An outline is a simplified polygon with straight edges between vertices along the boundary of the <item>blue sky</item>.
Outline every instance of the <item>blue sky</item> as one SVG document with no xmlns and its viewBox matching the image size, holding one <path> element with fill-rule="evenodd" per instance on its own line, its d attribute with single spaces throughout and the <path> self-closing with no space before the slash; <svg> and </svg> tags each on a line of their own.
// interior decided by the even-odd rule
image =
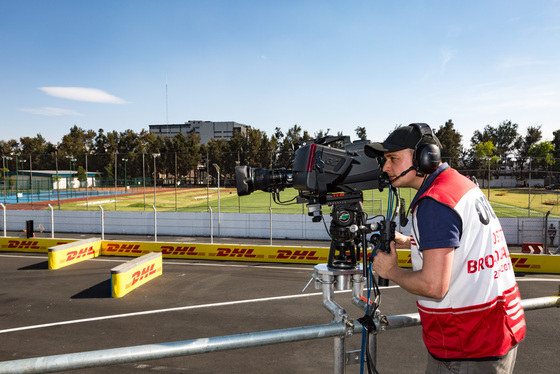
<svg viewBox="0 0 560 374">
<path fill-rule="evenodd" d="M 381 141 L 396 125 L 424 121 L 436 129 L 451 118 L 467 146 L 474 131 L 509 120 L 519 125 L 519 133 L 524 135 L 528 126 L 542 125 L 544 139 L 552 140 L 552 132 L 560 128 L 560 0 L 389 1 L 359 0 L 335 1 L 252 1 L 128 0 L 62 1 L 0 0 L 0 140 L 40 134 L 55 144 L 74 124 L 84 129 L 119 131 L 148 129 L 150 124 L 181 123 L 191 120 L 236 121 L 273 134 L 276 126 L 285 131 L 296 123 L 312 135 L 320 130 L 353 135 L 356 126 L 365 126 L 370 140 Z"/>
</svg>

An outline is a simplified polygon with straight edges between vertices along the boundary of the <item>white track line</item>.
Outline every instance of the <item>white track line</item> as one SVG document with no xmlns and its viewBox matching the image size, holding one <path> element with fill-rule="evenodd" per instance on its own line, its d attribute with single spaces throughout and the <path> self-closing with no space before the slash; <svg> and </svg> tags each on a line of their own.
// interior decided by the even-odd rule
<svg viewBox="0 0 560 374">
<path fill-rule="evenodd" d="M 104 320 L 131 317 L 154 314 L 170 312 L 209 308 L 264 302 L 292 299 L 305 297 L 322 296 L 322 293 L 311 293 L 309 294 L 301 294 L 262 298 L 207 304 L 152 310 L 104 316 L 87 318 L 83 319 L 65 321 L 43 324 L 26 326 L 22 327 L 0 330 L 0 334 L 35 329 L 57 326 L 74 324 Z M 536 278 L 534 279 L 518 279 L 518 281 L 542 281 L 559 282 L 559 279 L 544 279 Z M 31 257 L 42 258 L 44 257 L 32 256 L 0 255 L 4 257 Z M 380 289 L 400 288 L 396 286 L 382 287 Z M 346 291 L 335 291 L 335 293 L 346 293 L 352 291 L 348 290 Z M 261 268 L 261 266 L 253 266 L 253 268 Z M 279 269 L 287 269 L 282 267 L 275 267 Z M 119 261 L 117 260 L 102 260 L 105 261 Z M 219 265 L 222 266 L 231 266 L 229 265 Z M 204 264 L 209 266 L 209 264 Z"/>
<path fill-rule="evenodd" d="M 266 302 L 307 297 L 322 296 L 322 293 L 312 293 L 310 294 L 301 294 L 253 299 L 198 305 L 161 309 L 152 310 L 137 312 L 120 314 L 65 321 L 20 327 L 0 330 L 0 334 L 42 328 L 65 325 L 74 324 L 97 321 L 112 319 L 132 317 L 146 315 L 162 313 L 190 310 L 206 308 L 214 308 L 219 307 L 253 303 Z M 381 287 L 381 289 L 396 288 L 399 286 L 391 286 L 389 287 Z M 334 293 L 340 293 L 351 292 L 351 290 L 346 291 L 337 291 Z"/>
</svg>

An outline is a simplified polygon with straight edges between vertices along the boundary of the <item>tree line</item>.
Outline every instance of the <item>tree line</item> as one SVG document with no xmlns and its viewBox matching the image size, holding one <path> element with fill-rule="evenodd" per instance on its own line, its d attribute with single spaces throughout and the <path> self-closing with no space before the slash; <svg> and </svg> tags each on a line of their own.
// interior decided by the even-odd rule
<svg viewBox="0 0 560 374">
<path fill-rule="evenodd" d="M 116 172 L 121 179 L 126 172 L 127 179 L 141 178 L 156 160 L 157 176 L 164 184 L 183 179 L 197 184 L 208 175 L 215 176 L 214 164 L 218 165 L 222 178 L 233 179 L 236 164 L 271 169 L 289 167 L 295 153 L 294 145 L 300 142 L 329 135 L 330 129 L 310 134 L 297 124 L 284 131 L 278 126 L 271 136 L 258 129 L 249 128 L 245 134 L 237 133 L 230 139 L 212 139 L 206 144 L 200 144 L 200 137 L 193 132 L 186 135 L 178 134 L 172 138 L 157 136 L 143 129 L 138 133 L 130 129 L 123 132 L 98 130 L 86 130 L 74 125 L 57 145 L 50 143 L 40 134 L 34 137 L 22 137 L 18 140 L 0 140 L 0 152 L 3 158 L 2 171 L 16 170 L 16 160 L 20 169 L 47 170 L 70 170 L 96 172 L 103 178 L 113 179 Z M 550 178 L 551 183 L 559 182 L 560 162 L 560 130 L 553 131 L 553 141 L 543 140 L 541 126 L 529 126 L 524 134 L 520 134 L 518 124 L 505 120 L 497 126 L 487 125 L 482 131 L 476 130 L 470 140 L 470 148 L 462 147 L 463 136 L 456 130 L 452 120 L 448 121 L 433 131 L 442 144 L 442 159 L 458 169 L 479 177 L 485 177 L 490 169 L 495 177 L 501 169 L 509 168 L 523 174 L 529 163 L 536 178 Z M 353 130 L 358 139 L 368 139 L 366 127 L 358 126 Z M 382 141 L 387 135 L 383 135 L 370 141 Z M 386 129 L 388 135 L 393 129 Z"/>
</svg>

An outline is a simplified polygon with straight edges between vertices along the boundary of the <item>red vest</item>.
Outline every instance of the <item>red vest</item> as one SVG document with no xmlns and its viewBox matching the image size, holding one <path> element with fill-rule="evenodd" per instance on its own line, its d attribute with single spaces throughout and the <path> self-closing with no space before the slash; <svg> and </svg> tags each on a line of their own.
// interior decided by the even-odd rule
<svg viewBox="0 0 560 374">
<path fill-rule="evenodd" d="M 459 245 L 454 252 L 453 268 L 448 292 L 441 300 L 419 297 L 417 303 L 422 322 L 424 340 L 427 348 L 432 355 L 441 359 L 470 359 L 503 356 L 524 338 L 526 329 L 521 300 L 507 246 L 500 223 L 486 198 L 480 189 L 469 180 L 453 169 L 448 169 L 439 174 L 420 199 L 431 198 L 455 210 L 462 220 L 462 234 Z M 423 235 L 429 235 L 429 232 L 418 232 L 416 217 L 417 204 L 413 210 L 413 226 L 411 242 L 411 254 L 414 271 L 422 268 L 422 253 L 417 249 Z"/>
</svg>

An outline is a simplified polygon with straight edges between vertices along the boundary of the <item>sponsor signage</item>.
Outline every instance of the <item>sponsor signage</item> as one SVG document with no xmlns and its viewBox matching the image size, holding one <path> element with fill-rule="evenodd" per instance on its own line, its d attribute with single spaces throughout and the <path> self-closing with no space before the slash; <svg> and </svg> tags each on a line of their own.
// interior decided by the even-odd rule
<svg viewBox="0 0 560 374">
<path fill-rule="evenodd" d="M 56 269 L 99 256 L 101 252 L 101 240 L 97 238 L 91 238 L 93 239 L 88 239 L 52 247 L 48 249 L 48 265 L 49 269 Z"/>
<path fill-rule="evenodd" d="M 157 277 L 162 274 L 162 253 L 153 252 L 152 253 L 142 256 L 116 267 L 111 270 L 111 281 L 112 297 L 121 297 L 149 281 Z"/>
<path fill-rule="evenodd" d="M 555 256 L 547 255 L 510 253 L 509 257 L 503 252 L 498 251 L 492 256 L 486 256 L 486 257 L 469 261 L 465 271 L 472 272 L 485 270 L 492 271 L 495 277 L 499 277 L 502 272 L 506 270 L 509 266 L 513 266 L 514 272 L 519 273 L 537 273 L 560 274 L 560 256 Z M 412 264 L 410 256 L 410 250 L 397 250 L 398 256 L 398 262 L 400 267 L 411 268 Z"/>
<path fill-rule="evenodd" d="M 301 263 L 317 264 L 327 262 L 328 256 L 329 248 L 288 247 L 242 245 L 206 244 L 164 243 L 134 242 L 110 241 L 104 241 L 102 248 L 102 255 L 123 256 L 138 256 L 153 252 L 160 252 L 164 258 L 206 259 L 207 260 L 224 260 L 266 262 Z"/>
<path fill-rule="evenodd" d="M 74 242 L 77 240 L 68 239 L 42 239 L 36 238 L 28 239 L 14 238 L 2 237 L 0 240 L 0 251 L 23 252 L 44 253 L 48 253 L 48 249 L 51 247 L 68 243 Z"/>
</svg>

